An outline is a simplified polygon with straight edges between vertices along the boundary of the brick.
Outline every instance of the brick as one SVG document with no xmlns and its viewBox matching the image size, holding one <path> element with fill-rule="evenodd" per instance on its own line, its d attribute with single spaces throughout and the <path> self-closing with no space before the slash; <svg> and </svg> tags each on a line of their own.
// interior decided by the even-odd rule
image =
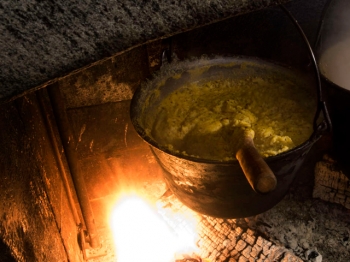
<svg viewBox="0 0 350 262">
<path fill-rule="evenodd" d="M 271 242 L 270 245 L 266 245 L 268 244 L 262 246 L 262 253 L 266 256 L 268 256 L 269 252 L 270 254 L 270 250 Z"/>
<path fill-rule="evenodd" d="M 232 257 L 236 257 L 237 255 L 238 253 L 239 255 L 239 251 L 235 249 L 234 249 L 230 252 L 230 256 Z"/>
<path fill-rule="evenodd" d="M 239 240 L 237 243 L 236 247 L 235 248 L 236 250 L 241 251 L 247 246 L 247 243 L 242 240 Z"/>
<path fill-rule="evenodd" d="M 239 258 L 238 262 L 249 262 L 249 260 L 243 256 L 239 257 Z"/>
<path fill-rule="evenodd" d="M 210 254 L 209 259 L 212 261 L 216 261 L 216 258 L 219 254 L 217 250 L 212 250 L 214 251 Z"/>
<path fill-rule="evenodd" d="M 227 219 L 227 222 L 232 225 L 234 225 L 236 221 L 235 219 Z"/>
<path fill-rule="evenodd" d="M 226 261 L 227 257 L 225 255 L 221 254 L 218 258 L 217 260 L 218 262 L 222 262 Z"/>
<path fill-rule="evenodd" d="M 252 248 L 252 247 L 248 245 L 245 249 L 241 252 L 244 257 L 248 258 L 252 257 L 250 255 Z"/>
<path fill-rule="evenodd" d="M 255 244 L 256 237 L 251 235 L 247 234 L 245 241 L 246 242 L 252 246 Z"/>
<path fill-rule="evenodd" d="M 259 259 L 259 260 L 262 259 L 260 260 L 265 261 L 266 257 L 265 255 L 261 253 Z"/>
<path fill-rule="evenodd" d="M 237 236 L 241 236 L 243 232 L 244 232 L 242 228 L 238 227 L 237 228 L 236 227 L 234 231 Z"/>
<path fill-rule="evenodd" d="M 227 248 L 230 252 L 231 251 L 235 248 L 235 244 L 232 244 L 231 242 L 231 244 L 227 246 Z"/>
<path fill-rule="evenodd" d="M 221 228 L 222 228 L 221 224 L 218 223 L 214 226 L 215 230 L 216 230 L 220 232 Z"/>
<path fill-rule="evenodd" d="M 219 244 L 216 249 L 219 251 L 225 250 L 223 249 L 225 248 L 223 244 Z"/>
<path fill-rule="evenodd" d="M 229 257 L 230 251 L 226 248 L 222 250 L 221 253 L 222 254 L 226 257 Z"/>
<path fill-rule="evenodd" d="M 252 230 L 248 228 L 246 231 L 247 234 L 251 236 L 254 236 L 255 234 L 256 233 Z"/>
<path fill-rule="evenodd" d="M 231 231 L 229 235 L 227 236 L 229 240 L 230 238 L 231 241 L 235 241 L 235 243 L 238 237 L 238 235 L 234 232 L 236 231 Z"/>
<path fill-rule="evenodd" d="M 217 223 L 221 224 L 225 221 L 223 219 L 219 218 L 215 219 L 217 220 Z"/>
<path fill-rule="evenodd" d="M 262 250 L 262 247 L 258 246 L 259 245 L 254 245 L 252 248 L 250 256 L 254 258 L 257 258 Z"/>
<path fill-rule="evenodd" d="M 256 244 L 261 247 L 265 245 L 266 243 L 264 242 L 268 242 L 268 241 L 259 236 L 257 239 Z"/>
</svg>

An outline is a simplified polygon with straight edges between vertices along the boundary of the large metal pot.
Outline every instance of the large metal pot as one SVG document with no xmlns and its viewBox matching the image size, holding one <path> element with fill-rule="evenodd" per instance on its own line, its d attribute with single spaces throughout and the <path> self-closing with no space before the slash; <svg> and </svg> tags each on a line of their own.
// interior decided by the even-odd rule
<svg viewBox="0 0 350 262">
<path fill-rule="evenodd" d="M 188 82 L 193 82 L 218 77 L 216 76 L 235 78 L 248 77 L 239 73 L 242 65 L 251 67 L 251 70 L 244 71 L 255 75 L 278 74 L 305 82 L 309 87 L 314 88 L 314 81 L 299 73 L 286 67 L 254 58 L 240 57 L 230 58 L 221 58 L 197 60 L 191 62 L 175 64 L 161 71 L 160 75 L 144 86 L 139 88 L 134 95 L 131 104 L 131 120 L 137 132 L 150 146 L 159 163 L 164 171 L 164 177 L 170 189 L 185 205 L 198 212 L 215 217 L 230 218 L 249 217 L 263 212 L 271 208 L 284 197 L 311 147 L 321 135 L 324 130 L 324 125 L 314 123 L 314 132 L 310 138 L 298 147 L 275 156 L 266 158 L 266 162 L 273 172 L 277 179 L 277 187 L 269 193 L 261 194 L 252 189 L 245 176 L 238 161 L 222 161 L 206 160 L 174 153 L 166 149 L 146 133 L 144 120 L 150 111 L 158 106 L 162 99 Z M 189 74 L 192 69 L 205 68 L 201 74 Z M 318 119 L 319 109 L 316 114 L 315 119 Z"/>
</svg>

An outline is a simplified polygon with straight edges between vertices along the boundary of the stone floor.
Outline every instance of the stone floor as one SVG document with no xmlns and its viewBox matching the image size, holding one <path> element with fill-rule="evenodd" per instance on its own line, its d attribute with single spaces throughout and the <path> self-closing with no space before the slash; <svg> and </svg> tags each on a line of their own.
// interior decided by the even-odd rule
<svg viewBox="0 0 350 262">
<path fill-rule="evenodd" d="M 202 216 L 200 222 L 206 227 L 227 228 L 216 247 L 207 243 L 211 250 L 204 250 L 202 255 L 210 257 L 214 261 L 325 261 L 334 262 L 349 261 L 350 255 L 350 214 L 349 210 L 340 205 L 323 201 L 312 197 L 314 178 L 314 166 L 328 148 L 327 136 L 311 150 L 310 156 L 298 174 L 298 178 L 291 188 L 287 196 L 273 208 L 264 213 L 249 218 L 234 220 L 227 220 L 215 219 Z M 140 139 L 134 130 L 129 118 L 129 100 L 117 103 L 112 103 L 91 107 L 70 109 L 68 113 L 75 133 L 79 139 L 78 150 L 81 165 L 83 169 L 96 222 L 101 235 L 102 242 L 109 251 L 107 255 L 93 261 L 107 262 L 115 260 L 111 240 L 108 234 L 108 217 L 115 202 L 116 197 L 121 190 L 131 190 L 135 189 L 156 203 L 168 189 L 162 179 L 162 172 L 154 158 L 147 144 Z M 177 201 L 170 198 L 162 201 Z M 237 244 L 223 246 L 229 242 Z M 261 243 L 265 243 L 266 247 L 262 247 Z"/>
</svg>

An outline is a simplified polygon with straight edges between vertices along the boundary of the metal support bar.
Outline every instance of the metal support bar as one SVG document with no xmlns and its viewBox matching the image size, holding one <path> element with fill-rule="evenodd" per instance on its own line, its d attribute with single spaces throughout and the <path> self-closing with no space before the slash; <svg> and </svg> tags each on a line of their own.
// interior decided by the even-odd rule
<svg viewBox="0 0 350 262">
<path fill-rule="evenodd" d="M 74 201 L 73 195 L 69 183 L 68 179 L 68 175 L 64 166 L 57 141 L 55 137 L 54 127 L 48 114 L 48 109 L 45 103 L 44 93 L 43 93 L 45 89 L 41 89 L 36 92 L 37 97 L 39 104 L 40 109 L 47 128 L 47 132 L 54 151 L 56 162 L 57 160 L 58 169 L 62 179 L 63 183 L 68 199 L 73 215 L 75 222 L 78 227 L 81 227 L 81 222 Z"/>
<path fill-rule="evenodd" d="M 92 248 L 100 248 L 100 242 L 98 234 L 96 228 L 93 214 L 91 206 L 89 201 L 88 194 L 86 187 L 85 182 L 78 164 L 78 159 L 76 151 L 76 143 L 72 132 L 70 126 L 66 112 L 66 109 L 62 95 L 58 86 L 54 85 L 47 88 L 49 97 L 50 98 L 54 114 L 62 143 L 65 153 L 72 178 L 79 202 L 86 227 L 88 235 L 89 243 Z"/>
</svg>

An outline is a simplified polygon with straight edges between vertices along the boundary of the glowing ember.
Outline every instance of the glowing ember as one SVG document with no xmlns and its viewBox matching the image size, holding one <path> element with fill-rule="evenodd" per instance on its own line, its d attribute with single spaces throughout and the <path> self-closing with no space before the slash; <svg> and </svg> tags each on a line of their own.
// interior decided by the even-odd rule
<svg viewBox="0 0 350 262">
<path fill-rule="evenodd" d="M 167 221 L 153 207 L 140 197 L 135 195 L 131 196 L 126 196 L 120 199 L 112 213 L 111 220 L 111 228 L 113 232 L 116 248 L 117 262 L 132 262 L 136 261 L 151 262 L 171 262 L 175 261 L 179 254 L 189 254 L 196 251 L 195 241 L 198 239 L 195 226 L 196 222 L 194 217 L 189 217 L 188 214 L 166 214 L 169 219 L 169 216 L 173 216 Z M 178 228 L 171 227 L 171 220 L 177 220 L 181 219 L 185 221 L 186 227 Z"/>
</svg>

